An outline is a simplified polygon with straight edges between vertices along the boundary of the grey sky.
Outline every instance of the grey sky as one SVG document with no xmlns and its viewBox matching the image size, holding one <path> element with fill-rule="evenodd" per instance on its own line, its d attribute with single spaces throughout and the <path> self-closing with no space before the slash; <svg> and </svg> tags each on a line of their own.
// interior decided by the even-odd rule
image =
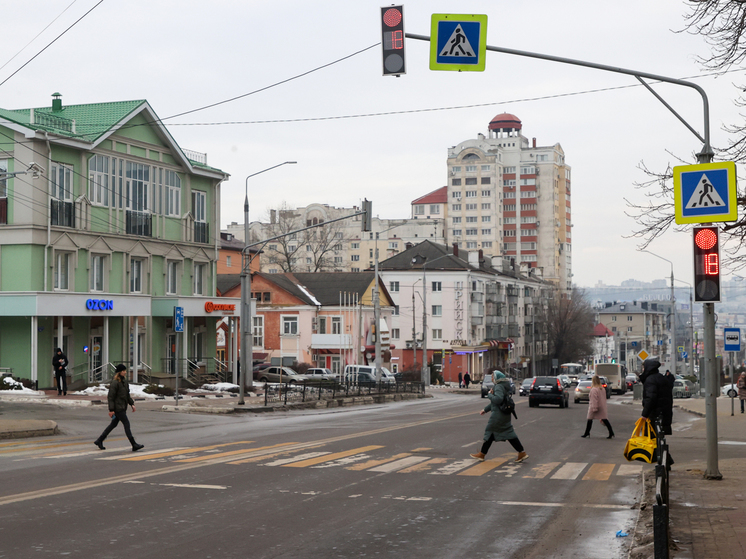
<svg viewBox="0 0 746 559">
<path fill-rule="evenodd" d="M 407 76 L 382 77 L 380 46 L 313 73 L 212 108 L 165 121 L 181 147 L 208 153 L 208 163 L 232 174 L 223 188 L 222 223 L 242 222 L 245 176 L 290 159 L 299 162 L 250 179 L 251 220 L 264 218 L 269 207 L 317 202 L 349 207 L 367 196 L 382 219 L 408 217 L 412 200 L 445 184 L 447 148 L 486 131 L 489 121 L 500 112 L 512 112 L 522 120 L 524 134 L 542 146 L 560 142 L 572 167 L 573 255 L 574 282 L 582 286 L 618 283 L 629 278 L 649 280 L 671 276 L 669 263 L 636 251 L 637 240 L 625 238 L 636 226 L 625 214 L 624 197 L 643 202 L 645 196 L 632 185 L 646 178 L 637 167 L 643 159 L 650 168 L 662 170 L 678 156 L 692 163 L 701 143 L 632 77 L 488 52 L 485 73 L 432 72 L 428 68 L 429 47 L 426 42 L 407 40 Z M 52 92 L 61 92 L 64 105 L 147 98 L 161 119 L 269 87 L 379 43 L 378 9 L 385 3 L 370 0 L 288 1 L 128 1 L 103 3 L 0 88 L 0 107 L 10 109 L 50 105 Z M 702 38 L 674 31 L 683 29 L 686 4 L 675 0 L 632 0 L 627 2 L 538 0 L 533 2 L 413 0 L 405 3 L 406 32 L 429 35 L 431 13 L 476 13 L 488 15 L 488 44 L 591 61 L 680 78 L 704 75 L 695 57 L 709 52 Z M 13 56 L 68 6 L 70 1 L 26 0 L 5 5 L 0 66 Z M 732 100 L 744 75 L 739 71 L 720 76 L 695 79 L 710 95 L 712 144 L 722 147 L 728 140 L 721 127 L 738 120 Z M 0 72 L 1 82 L 99 1 L 79 0 Z M 689 233 L 670 233 L 650 246 L 652 251 L 674 262 L 676 277 L 691 282 L 691 245 Z M 656 89 L 702 134 L 702 104 L 696 92 L 680 87 L 659 84 Z"/>
</svg>

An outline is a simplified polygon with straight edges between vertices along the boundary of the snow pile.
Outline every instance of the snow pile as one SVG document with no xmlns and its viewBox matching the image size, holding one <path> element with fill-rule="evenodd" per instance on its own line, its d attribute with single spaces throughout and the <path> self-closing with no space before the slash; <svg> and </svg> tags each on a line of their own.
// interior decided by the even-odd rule
<svg viewBox="0 0 746 559">
<path fill-rule="evenodd" d="M 230 383 L 217 383 L 213 384 L 206 384 L 202 385 L 199 389 L 188 391 L 195 393 L 203 393 L 224 392 L 228 392 L 239 389 L 238 385 Z"/>
<path fill-rule="evenodd" d="M 103 400 L 107 398 L 109 389 L 108 385 L 103 385 L 91 386 L 81 391 L 75 392 L 75 394 L 82 395 L 100 396 Z M 143 391 L 149 385 L 133 384 L 129 384 L 130 391 L 130 395 L 133 399 L 138 398 L 156 399 L 158 396 L 154 394 L 149 394 Z"/>
<path fill-rule="evenodd" d="M 32 393 L 36 394 L 37 392 L 31 389 L 24 387 L 22 383 L 19 382 L 8 376 L 4 376 L 0 378 L 0 382 L 4 383 L 9 386 L 3 388 L 6 390 L 11 390 L 15 392 L 21 392 Z"/>
</svg>

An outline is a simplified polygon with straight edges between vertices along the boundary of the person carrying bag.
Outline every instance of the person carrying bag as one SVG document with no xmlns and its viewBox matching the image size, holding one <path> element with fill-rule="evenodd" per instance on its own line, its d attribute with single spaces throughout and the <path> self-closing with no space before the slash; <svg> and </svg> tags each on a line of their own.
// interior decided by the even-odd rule
<svg viewBox="0 0 746 559">
<path fill-rule="evenodd" d="M 637 421 L 631 436 L 627 442 L 624 451 L 625 458 L 629 461 L 640 461 L 648 463 L 653 463 L 657 461 L 657 443 L 655 431 L 649 419 L 640 417 Z"/>
</svg>

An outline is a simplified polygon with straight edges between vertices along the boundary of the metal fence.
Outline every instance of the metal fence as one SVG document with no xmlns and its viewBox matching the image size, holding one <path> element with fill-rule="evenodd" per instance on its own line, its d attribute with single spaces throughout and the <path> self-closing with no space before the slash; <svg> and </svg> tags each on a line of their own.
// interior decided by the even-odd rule
<svg viewBox="0 0 746 559">
<path fill-rule="evenodd" d="M 331 400 L 336 398 L 360 396 L 370 396 L 401 393 L 424 393 L 424 384 L 420 382 L 376 383 L 357 384 L 343 383 L 332 381 L 308 380 L 299 383 L 285 383 L 279 384 L 266 383 L 264 397 L 265 405 L 310 402 L 316 400 Z"/>
<path fill-rule="evenodd" d="M 670 508 L 669 493 L 669 475 L 671 460 L 660 421 L 656 421 L 657 437 L 656 442 L 657 462 L 655 467 L 656 483 L 655 496 L 656 500 L 653 506 L 654 546 L 654 559 L 669 559 L 669 512 Z"/>
</svg>

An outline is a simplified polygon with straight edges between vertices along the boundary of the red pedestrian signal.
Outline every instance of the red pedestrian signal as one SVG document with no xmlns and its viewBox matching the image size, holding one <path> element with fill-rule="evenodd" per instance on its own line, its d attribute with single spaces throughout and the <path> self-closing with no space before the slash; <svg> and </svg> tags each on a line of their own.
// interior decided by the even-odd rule
<svg viewBox="0 0 746 559">
<path fill-rule="evenodd" d="M 405 39 L 403 9 L 402 4 L 398 6 L 381 7 L 382 52 L 383 56 L 383 75 L 394 75 L 398 76 L 406 73 L 405 68 Z"/>
<path fill-rule="evenodd" d="M 693 227 L 694 253 L 694 280 L 695 302 L 720 302 L 720 263 L 718 230 L 716 226 Z"/>
</svg>

